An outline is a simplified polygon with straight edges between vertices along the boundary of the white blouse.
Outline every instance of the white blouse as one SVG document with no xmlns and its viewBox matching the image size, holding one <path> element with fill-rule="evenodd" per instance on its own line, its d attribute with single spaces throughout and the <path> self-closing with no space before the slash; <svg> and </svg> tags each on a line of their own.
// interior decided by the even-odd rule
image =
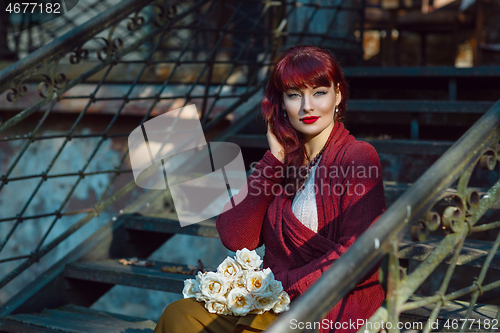
<svg viewBox="0 0 500 333">
<path fill-rule="evenodd" d="M 304 188 L 296 194 L 293 200 L 292 205 L 292 210 L 297 219 L 303 223 L 307 227 L 313 231 L 317 233 L 318 229 L 318 217 L 314 184 L 316 168 L 320 161 L 322 157 L 321 156 L 315 165 L 311 170 L 309 176 L 304 185 Z"/>
</svg>

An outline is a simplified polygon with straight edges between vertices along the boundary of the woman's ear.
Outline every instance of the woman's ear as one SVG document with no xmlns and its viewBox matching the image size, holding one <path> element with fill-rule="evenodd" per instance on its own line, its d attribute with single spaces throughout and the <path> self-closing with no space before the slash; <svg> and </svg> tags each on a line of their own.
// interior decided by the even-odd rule
<svg viewBox="0 0 500 333">
<path fill-rule="evenodd" d="M 336 106 L 340 105 L 340 104 L 342 100 L 342 94 L 340 89 L 340 85 L 338 83 L 335 90 L 336 92 Z"/>
</svg>

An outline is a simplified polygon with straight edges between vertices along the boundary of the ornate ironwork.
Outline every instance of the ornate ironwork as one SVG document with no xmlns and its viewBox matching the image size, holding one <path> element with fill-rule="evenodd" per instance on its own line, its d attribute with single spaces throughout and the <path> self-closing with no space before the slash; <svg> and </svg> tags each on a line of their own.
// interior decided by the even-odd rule
<svg viewBox="0 0 500 333">
<path fill-rule="evenodd" d="M 22 81 L 18 83 L 13 87 L 12 87 L 10 92 L 6 94 L 7 101 L 12 102 L 16 102 L 19 98 L 20 97 L 24 96 L 28 92 L 28 88 Z"/>
<path fill-rule="evenodd" d="M 88 59 L 89 53 L 89 51 L 87 50 L 82 48 L 82 46 L 78 46 L 71 54 L 69 59 L 71 64 L 78 64 L 83 59 Z"/>
</svg>

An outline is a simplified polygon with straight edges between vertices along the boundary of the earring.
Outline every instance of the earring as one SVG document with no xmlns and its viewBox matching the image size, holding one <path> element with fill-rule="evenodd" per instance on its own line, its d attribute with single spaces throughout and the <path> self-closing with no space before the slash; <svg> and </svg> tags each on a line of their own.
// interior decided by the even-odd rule
<svg viewBox="0 0 500 333">
<path fill-rule="evenodd" d="M 285 118 L 287 117 L 286 111 L 283 113 Z"/>
<path fill-rule="evenodd" d="M 339 110 L 337 105 L 335 108 L 335 109 L 336 114 Z"/>
</svg>

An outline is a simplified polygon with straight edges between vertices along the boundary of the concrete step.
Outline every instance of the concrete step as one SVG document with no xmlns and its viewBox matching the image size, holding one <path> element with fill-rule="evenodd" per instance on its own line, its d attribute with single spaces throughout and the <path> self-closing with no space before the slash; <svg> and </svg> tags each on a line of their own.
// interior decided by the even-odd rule
<svg viewBox="0 0 500 333">
<path fill-rule="evenodd" d="M 465 315 L 471 303 L 464 301 L 453 300 L 445 302 L 440 311 L 436 320 L 431 324 L 432 331 L 449 332 L 459 332 L 460 328 L 464 327 L 464 332 L 491 332 L 493 327 L 497 330 L 499 325 L 498 321 L 496 317 L 498 309 L 498 305 L 493 305 L 477 303 L 474 307 L 469 320 L 465 321 Z M 400 332 L 422 332 L 425 324 L 431 314 L 435 304 L 431 304 L 420 308 L 403 312 L 400 316 L 400 322 L 406 327 Z M 419 301 L 423 296 L 413 295 L 409 301 Z"/>
<path fill-rule="evenodd" d="M 77 262 L 66 265 L 64 272 L 64 276 L 68 278 L 95 282 L 107 284 L 120 285 L 156 290 L 178 293 L 182 292 L 185 279 L 194 278 L 194 275 L 189 274 L 171 273 L 160 270 L 167 266 L 181 267 L 184 272 L 191 270 L 185 265 L 167 262 L 147 261 L 155 266 L 146 267 L 133 265 L 124 265 L 117 259 L 111 259 L 109 260 L 82 262 Z"/>
<path fill-rule="evenodd" d="M 126 229 L 133 231 L 133 230 L 151 232 L 171 234 L 181 234 L 215 238 L 219 237 L 218 231 L 216 229 L 215 225 L 216 217 L 201 222 L 182 227 L 181 226 L 175 215 L 158 217 L 135 215 L 129 215 L 122 217 L 125 219 L 124 224 Z"/>
<path fill-rule="evenodd" d="M 115 314 L 72 305 L 68 305 L 61 308 L 50 310 L 46 309 L 42 313 L 26 314 L 18 314 L 0 317 L 0 332 L 16 333 L 20 332 L 27 333 L 52 332 L 77 333 L 108 333 L 135 332 L 148 333 L 153 332 L 156 323 L 150 320 L 139 318 Z"/>
</svg>

